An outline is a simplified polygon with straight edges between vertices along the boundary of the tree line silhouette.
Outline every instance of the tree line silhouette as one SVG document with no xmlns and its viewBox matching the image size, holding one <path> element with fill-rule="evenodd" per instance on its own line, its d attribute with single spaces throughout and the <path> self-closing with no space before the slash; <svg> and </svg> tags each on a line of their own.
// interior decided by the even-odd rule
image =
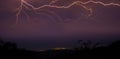
<svg viewBox="0 0 120 59">
<path fill-rule="evenodd" d="M 81 59 L 90 58 L 94 58 L 98 57 L 96 58 L 100 57 L 98 58 L 109 57 L 119 56 L 118 57 L 120 56 L 120 41 L 117 41 L 113 42 L 110 44 L 106 46 L 103 46 L 99 43 L 94 43 L 94 44 L 90 41 L 86 41 L 80 40 L 77 42 L 81 45 L 79 47 L 71 49 L 59 50 L 47 50 L 42 52 L 38 51 L 32 51 L 18 48 L 16 44 L 11 42 L 6 42 L 1 39 L 0 40 L 0 59 L 9 59 L 7 58 L 14 59 Z"/>
</svg>

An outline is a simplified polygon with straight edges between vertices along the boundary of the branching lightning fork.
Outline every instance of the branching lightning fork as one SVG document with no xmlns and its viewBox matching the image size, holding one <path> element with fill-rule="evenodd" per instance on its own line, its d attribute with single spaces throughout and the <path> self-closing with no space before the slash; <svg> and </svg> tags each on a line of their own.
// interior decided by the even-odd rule
<svg viewBox="0 0 120 59">
<path fill-rule="evenodd" d="M 72 3 L 66 6 L 62 5 L 62 6 L 55 5 L 53 4 L 57 2 L 60 0 L 50 0 L 52 1 L 48 4 L 37 7 L 36 7 L 29 3 L 25 0 L 20 0 L 20 4 L 21 3 L 18 9 L 18 11 L 16 15 L 17 16 L 16 23 L 17 24 L 18 23 L 19 15 L 20 15 L 23 10 L 24 12 L 23 7 L 24 7 L 28 9 L 39 10 L 45 8 L 43 7 L 48 7 L 61 9 L 62 8 L 66 9 L 71 7 L 75 5 L 79 5 L 79 6 L 84 8 L 84 9 L 89 11 L 91 13 L 87 16 L 90 16 L 93 12 L 92 8 L 91 8 L 85 5 L 91 3 L 96 4 L 100 4 L 104 6 L 120 6 L 120 4 L 114 3 L 106 3 L 99 1 L 89 0 L 85 2 L 79 1 L 75 1 Z M 27 15 L 28 17 L 27 13 L 23 12 Z"/>
</svg>

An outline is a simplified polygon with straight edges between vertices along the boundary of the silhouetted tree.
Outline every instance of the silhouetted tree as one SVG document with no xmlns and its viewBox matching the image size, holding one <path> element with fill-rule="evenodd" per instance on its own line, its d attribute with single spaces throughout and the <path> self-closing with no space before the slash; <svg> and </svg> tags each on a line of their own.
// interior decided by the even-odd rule
<svg viewBox="0 0 120 59">
<path fill-rule="evenodd" d="M 14 43 L 8 42 L 4 42 L 1 38 L 0 41 L 0 49 L 13 50 L 17 49 L 17 45 Z"/>
<path fill-rule="evenodd" d="M 0 49 L 2 49 L 2 48 L 4 44 L 4 43 L 0 37 Z"/>
<path fill-rule="evenodd" d="M 120 48 L 120 41 L 116 41 L 111 44 L 108 46 L 113 47 Z"/>
<path fill-rule="evenodd" d="M 79 47 L 77 48 L 84 49 L 88 49 L 95 48 L 101 45 L 100 44 L 99 42 L 97 43 L 93 43 L 92 41 L 88 40 L 82 41 L 84 40 L 78 40 Z"/>
<path fill-rule="evenodd" d="M 15 43 L 7 42 L 3 45 L 3 47 L 4 49 L 13 50 L 17 49 L 17 47 Z"/>
</svg>

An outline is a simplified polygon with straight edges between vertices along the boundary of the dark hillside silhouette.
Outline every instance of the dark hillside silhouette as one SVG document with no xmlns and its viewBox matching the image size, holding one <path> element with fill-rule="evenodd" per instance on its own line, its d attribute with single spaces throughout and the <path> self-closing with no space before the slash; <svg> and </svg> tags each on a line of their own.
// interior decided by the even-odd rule
<svg viewBox="0 0 120 59">
<path fill-rule="evenodd" d="M 47 50 L 42 52 L 38 51 L 39 52 L 35 51 L 33 51 L 22 49 L 16 47 L 18 46 L 14 43 L 2 41 L 2 39 L 0 39 L 0 59 L 9 59 L 7 58 L 12 59 L 79 59 L 83 58 L 82 59 L 88 58 L 92 58 L 99 57 L 97 58 L 109 57 L 120 56 L 120 41 L 116 41 L 112 43 L 107 46 L 100 46 L 100 44 L 98 43 L 92 44 L 92 42 L 88 41 L 83 42 L 82 40 L 78 41 L 79 44 L 80 42 L 80 47 L 71 49 L 59 50 Z"/>
</svg>

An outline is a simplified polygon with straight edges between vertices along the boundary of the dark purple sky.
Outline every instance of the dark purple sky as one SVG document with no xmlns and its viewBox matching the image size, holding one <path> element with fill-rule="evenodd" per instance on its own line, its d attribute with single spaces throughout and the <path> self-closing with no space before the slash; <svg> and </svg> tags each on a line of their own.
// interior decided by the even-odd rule
<svg viewBox="0 0 120 59">
<path fill-rule="evenodd" d="M 70 8 L 66 9 L 48 8 L 50 7 L 37 11 L 41 13 L 39 15 L 34 13 L 35 12 L 31 11 L 25 9 L 26 13 L 31 17 L 28 19 L 27 20 L 25 14 L 21 13 L 21 15 L 17 24 L 15 24 L 16 20 L 16 16 L 15 16 L 17 9 L 17 8 L 19 5 L 20 4 L 18 0 L 1 0 L 0 3 L 0 36 L 4 38 L 12 38 L 7 40 L 14 41 L 19 45 L 19 46 L 32 49 L 46 48 L 61 47 L 69 47 L 74 45 L 74 42 L 78 40 L 79 39 L 68 39 L 68 38 L 75 37 L 83 37 L 86 39 L 85 37 L 92 37 L 90 40 L 94 37 L 100 38 L 100 35 L 108 38 L 109 36 L 115 37 L 119 37 L 120 31 L 120 7 L 116 6 L 108 6 L 106 7 L 102 5 L 98 4 L 91 4 L 87 5 L 93 9 L 93 14 L 89 17 L 86 16 L 90 13 L 82 7 L 76 5 Z M 49 0 L 33 0 L 35 1 L 29 0 L 31 1 L 27 1 L 37 7 L 49 3 Z M 58 2 L 57 1 L 56 5 L 61 5 L 59 4 L 65 5 L 69 4 L 77 0 L 62 0 Z M 108 3 L 113 2 L 119 4 L 120 2 L 119 0 L 108 0 L 102 1 L 104 0 L 98 0 L 103 2 Z M 95 40 L 100 40 L 101 39 L 97 39 Z M 64 38 L 66 38 L 67 36 L 67 39 Z M 54 11 L 54 15 L 53 13 Z M 94 40 L 96 39 L 92 39 Z M 106 39 L 108 40 L 110 39 Z M 57 15 L 59 16 L 56 16 Z M 13 38 L 15 39 L 12 39 Z M 39 39 L 40 38 L 42 39 Z"/>
</svg>

